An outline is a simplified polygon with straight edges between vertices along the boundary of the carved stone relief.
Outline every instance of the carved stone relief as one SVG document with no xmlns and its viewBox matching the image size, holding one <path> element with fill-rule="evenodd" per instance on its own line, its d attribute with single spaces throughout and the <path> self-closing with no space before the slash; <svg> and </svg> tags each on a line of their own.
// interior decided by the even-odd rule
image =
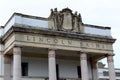
<svg viewBox="0 0 120 80">
<path fill-rule="evenodd" d="M 73 11 L 68 8 L 66 8 L 61 11 L 57 11 L 57 8 L 53 9 L 55 10 L 51 9 L 51 15 L 49 17 L 49 28 L 54 30 L 63 31 L 80 32 L 80 27 L 82 23 L 81 15 L 79 13 L 78 15 L 76 11 L 74 14 L 71 12 Z"/>
<path fill-rule="evenodd" d="M 84 48 L 93 49 L 108 50 L 113 50 L 112 47 L 112 45 L 110 44 L 96 42 L 90 41 L 77 40 L 65 38 L 58 38 L 60 37 L 56 38 L 53 38 L 48 36 L 47 38 L 47 36 L 43 36 L 39 35 L 39 36 L 28 35 L 24 35 L 24 41 L 37 43 L 48 44 L 60 45 L 65 46 L 79 47 Z"/>
</svg>

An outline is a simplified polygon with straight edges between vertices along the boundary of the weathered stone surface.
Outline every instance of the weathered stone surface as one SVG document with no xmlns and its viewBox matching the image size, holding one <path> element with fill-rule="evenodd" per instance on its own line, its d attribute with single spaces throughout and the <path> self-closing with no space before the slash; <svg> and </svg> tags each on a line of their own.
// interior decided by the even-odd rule
<svg viewBox="0 0 120 80">
<path fill-rule="evenodd" d="M 81 15 L 79 13 L 78 15 L 76 11 L 74 14 L 71 12 L 73 11 L 68 8 L 66 8 L 61 11 L 57 11 L 57 8 L 53 9 L 55 10 L 51 9 L 51 13 L 48 19 L 49 19 L 49 28 L 53 30 L 63 31 L 72 32 L 83 32 Z"/>
</svg>

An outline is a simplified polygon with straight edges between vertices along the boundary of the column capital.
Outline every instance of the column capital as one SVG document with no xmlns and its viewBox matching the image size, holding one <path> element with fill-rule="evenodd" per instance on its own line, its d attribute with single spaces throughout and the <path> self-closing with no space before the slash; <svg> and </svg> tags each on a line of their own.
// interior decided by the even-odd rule
<svg viewBox="0 0 120 80">
<path fill-rule="evenodd" d="M 57 50 L 53 48 L 49 48 L 48 53 L 48 57 L 51 58 L 55 58 L 55 50 Z"/>
<path fill-rule="evenodd" d="M 80 55 L 80 59 L 83 60 L 87 60 L 87 54 L 85 53 L 81 53 Z"/>
<path fill-rule="evenodd" d="M 55 48 L 48 48 L 48 50 L 53 51 L 58 50 Z"/>
<path fill-rule="evenodd" d="M 13 54 L 16 55 L 21 55 L 21 47 L 14 47 L 13 50 Z"/>
<path fill-rule="evenodd" d="M 84 51 L 79 51 L 81 55 L 81 53 L 88 53 Z"/>
<path fill-rule="evenodd" d="M 113 62 L 114 60 L 113 59 L 113 55 L 108 55 L 107 58 L 108 63 L 109 62 Z"/>
</svg>

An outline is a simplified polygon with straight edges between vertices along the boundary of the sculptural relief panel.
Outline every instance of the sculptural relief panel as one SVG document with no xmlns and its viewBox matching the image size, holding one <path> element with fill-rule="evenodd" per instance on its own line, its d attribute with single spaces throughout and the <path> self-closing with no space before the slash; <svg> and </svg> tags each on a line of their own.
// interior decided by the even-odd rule
<svg viewBox="0 0 120 80">
<path fill-rule="evenodd" d="M 57 11 L 57 8 L 53 9 L 55 10 L 51 9 L 51 14 L 48 19 L 49 19 L 49 28 L 55 30 L 61 31 L 74 32 L 82 32 L 82 28 L 83 30 L 82 26 L 82 22 L 81 15 L 79 14 L 76 13 L 78 12 L 73 13 L 71 12 L 73 11 L 68 8 L 66 8 L 61 11 Z"/>
</svg>

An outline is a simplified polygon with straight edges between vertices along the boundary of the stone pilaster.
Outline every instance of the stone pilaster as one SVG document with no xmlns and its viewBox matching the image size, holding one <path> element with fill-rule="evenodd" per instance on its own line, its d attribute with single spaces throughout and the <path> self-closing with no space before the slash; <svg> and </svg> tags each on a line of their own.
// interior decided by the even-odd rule
<svg viewBox="0 0 120 80">
<path fill-rule="evenodd" d="M 115 71 L 114 67 L 114 63 L 113 56 L 115 55 L 107 55 L 107 60 L 108 64 L 109 74 L 110 80 L 116 80 Z"/>
<path fill-rule="evenodd" d="M 81 72 L 82 80 L 89 80 L 88 70 L 87 59 L 87 54 L 85 53 L 81 53 L 80 56 L 80 60 L 81 64 L 80 62 L 81 66 Z"/>
<path fill-rule="evenodd" d="M 13 80 L 21 80 L 21 48 L 19 47 L 14 47 L 13 50 Z"/>
<path fill-rule="evenodd" d="M 11 78 L 11 56 L 7 55 L 4 55 L 4 80 L 10 80 Z"/>
<path fill-rule="evenodd" d="M 56 80 L 56 65 L 55 54 L 55 50 L 53 49 L 49 49 L 48 53 L 48 57 L 49 67 L 49 80 Z"/>
</svg>

